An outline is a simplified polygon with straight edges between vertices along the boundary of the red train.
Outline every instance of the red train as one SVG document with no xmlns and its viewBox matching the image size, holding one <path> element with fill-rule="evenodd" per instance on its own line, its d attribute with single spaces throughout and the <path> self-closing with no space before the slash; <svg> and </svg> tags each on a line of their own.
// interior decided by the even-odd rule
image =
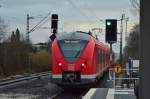
<svg viewBox="0 0 150 99">
<path fill-rule="evenodd" d="M 77 32 L 68 33 L 57 37 L 54 41 L 52 45 L 52 81 L 58 85 L 64 86 L 71 85 L 78 85 L 91 84 L 96 82 L 103 74 L 108 68 L 111 64 L 109 56 L 110 56 L 110 52 L 109 47 L 105 45 L 94 37 L 87 33 L 77 31 Z"/>
</svg>

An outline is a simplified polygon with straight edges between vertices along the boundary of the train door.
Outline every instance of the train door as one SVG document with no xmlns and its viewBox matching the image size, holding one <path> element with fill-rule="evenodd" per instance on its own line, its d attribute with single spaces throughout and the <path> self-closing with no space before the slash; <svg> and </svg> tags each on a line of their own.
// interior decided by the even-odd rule
<svg viewBox="0 0 150 99">
<path fill-rule="evenodd" d="M 103 66 L 103 71 L 105 69 L 106 61 L 106 55 L 105 57 L 106 54 L 104 50 L 103 57 L 104 61 L 102 62 L 104 63 Z"/>
<path fill-rule="evenodd" d="M 102 52 L 101 57 L 101 72 L 103 70 L 104 60 L 104 55 L 103 57 L 104 53 L 103 49 L 100 51 Z"/>
<path fill-rule="evenodd" d="M 99 52 L 99 62 L 100 66 L 99 67 L 101 72 L 102 70 L 103 65 L 102 62 L 103 64 L 102 60 L 103 62 L 102 54 L 102 49 L 100 47 Z"/>
<path fill-rule="evenodd" d="M 99 50 L 98 45 L 96 45 L 95 50 L 94 54 L 95 52 L 95 57 L 96 65 L 95 63 L 96 69 L 96 73 L 100 72 L 99 71 L 99 52 L 98 48 Z"/>
<path fill-rule="evenodd" d="M 107 51 L 105 51 L 105 56 L 104 54 L 105 60 L 104 71 L 106 71 L 107 67 L 107 61 L 108 63 L 107 58 L 108 60 L 107 55 Z"/>
</svg>

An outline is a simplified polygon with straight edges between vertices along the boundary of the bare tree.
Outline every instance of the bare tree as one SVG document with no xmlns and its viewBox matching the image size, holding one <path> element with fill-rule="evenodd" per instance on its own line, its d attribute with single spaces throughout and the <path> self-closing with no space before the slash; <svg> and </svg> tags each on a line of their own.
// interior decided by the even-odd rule
<svg viewBox="0 0 150 99">
<path fill-rule="evenodd" d="M 2 40 L 4 38 L 6 31 L 5 33 L 6 29 L 6 25 L 5 25 L 3 20 L 0 18 L 0 76 L 2 74 L 6 74 L 4 72 L 3 59 L 3 54 L 2 56 L 3 52 L 3 48 L 2 45 L 3 47 Z"/>
<path fill-rule="evenodd" d="M 126 60 L 130 57 L 133 59 L 139 59 L 139 47 L 140 33 L 140 26 L 139 25 L 135 25 L 130 33 L 130 34 L 127 40 L 127 43 L 124 49 L 124 57 L 126 61 L 128 61 Z"/>
<path fill-rule="evenodd" d="M 4 36 L 6 33 L 6 25 L 5 25 L 3 20 L 0 18 L 0 43 L 1 41 L 4 37 Z"/>
<path fill-rule="evenodd" d="M 130 2 L 132 6 L 132 10 L 133 14 L 137 14 L 135 15 L 139 16 L 140 8 L 140 0 L 130 0 Z"/>
</svg>

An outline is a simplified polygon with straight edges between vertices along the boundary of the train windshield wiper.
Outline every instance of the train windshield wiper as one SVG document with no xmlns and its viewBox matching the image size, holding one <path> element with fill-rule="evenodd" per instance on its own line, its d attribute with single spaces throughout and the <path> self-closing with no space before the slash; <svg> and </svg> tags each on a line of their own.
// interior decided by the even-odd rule
<svg viewBox="0 0 150 99">
<path fill-rule="evenodd" d="M 75 58 L 78 58 L 76 57 L 80 54 L 80 50 L 76 53 Z"/>
</svg>

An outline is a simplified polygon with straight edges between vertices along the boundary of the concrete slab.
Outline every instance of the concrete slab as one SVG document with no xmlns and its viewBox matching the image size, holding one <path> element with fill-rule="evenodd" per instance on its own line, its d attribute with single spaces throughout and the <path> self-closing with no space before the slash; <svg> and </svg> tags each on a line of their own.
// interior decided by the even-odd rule
<svg viewBox="0 0 150 99">
<path fill-rule="evenodd" d="M 121 90 L 117 90 L 110 88 L 91 88 L 83 98 L 84 99 L 136 99 L 135 95 L 134 94 L 134 90 L 132 89 Z"/>
<path fill-rule="evenodd" d="M 114 95 L 114 89 L 104 88 L 93 88 L 91 89 L 90 89 L 88 93 L 83 97 L 83 99 L 113 99 Z M 107 98 L 107 97 L 108 97 L 109 98 Z M 111 98 L 111 97 L 112 97 L 113 98 Z"/>
<path fill-rule="evenodd" d="M 136 99 L 135 95 L 131 94 L 115 94 L 114 97 L 114 99 Z"/>
</svg>

